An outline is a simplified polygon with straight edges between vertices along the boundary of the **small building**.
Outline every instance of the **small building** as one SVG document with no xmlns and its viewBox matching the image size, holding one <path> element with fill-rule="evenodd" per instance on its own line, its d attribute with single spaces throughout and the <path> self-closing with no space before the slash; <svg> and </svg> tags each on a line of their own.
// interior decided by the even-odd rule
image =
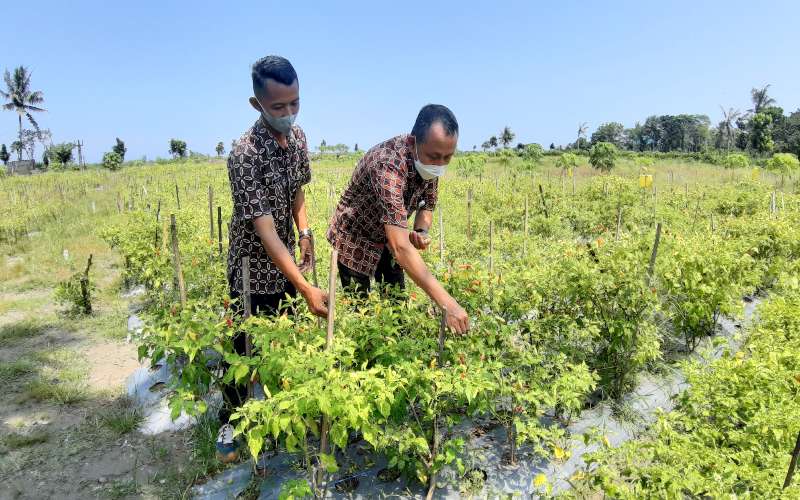
<svg viewBox="0 0 800 500">
<path fill-rule="evenodd" d="M 31 175 L 35 167 L 35 162 L 32 160 L 22 160 L 20 161 L 13 161 L 9 162 L 8 167 L 8 174 L 25 175 Z"/>
</svg>

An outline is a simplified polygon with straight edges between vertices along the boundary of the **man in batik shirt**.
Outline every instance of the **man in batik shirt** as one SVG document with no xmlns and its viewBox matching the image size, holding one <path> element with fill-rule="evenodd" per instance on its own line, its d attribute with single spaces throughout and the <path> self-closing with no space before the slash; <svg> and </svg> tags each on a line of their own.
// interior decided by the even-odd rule
<svg viewBox="0 0 800 500">
<path fill-rule="evenodd" d="M 404 287 L 404 271 L 441 307 L 447 310 L 447 326 L 459 333 L 467 332 L 470 321 L 465 311 L 446 291 L 428 269 L 418 251 L 426 249 L 430 242 L 428 233 L 437 199 L 438 181 L 455 152 L 458 135 L 458 124 L 452 112 L 443 105 L 427 105 L 420 111 L 410 135 L 400 135 L 371 148 L 359 162 L 333 216 L 327 235 L 328 240 L 338 251 L 338 267 L 343 287 L 353 287 L 362 294 L 369 293 L 371 276 L 384 286 Z M 408 231 L 408 218 L 415 212 L 413 230 Z"/>
<path fill-rule="evenodd" d="M 252 66 L 253 97 L 248 100 L 260 116 L 253 126 L 238 140 L 228 159 L 228 169 L 233 201 L 227 275 L 231 298 L 238 299 L 242 294 L 243 258 L 247 258 L 251 299 L 251 314 L 277 314 L 283 310 L 282 301 L 299 293 L 305 299 L 311 312 L 324 317 L 327 313 L 327 294 L 309 284 L 302 274 L 313 263 L 313 248 L 302 186 L 310 182 L 311 175 L 305 133 L 293 122 L 299 110 L 299 85 L 296 72 L 288 60 L 277 56 L 266 56 Z M 228 422 L 232 410 L 241 405 L 247 397 L 247 387 L 231 384 L 223 388 L 224 403 L 219 415 L 222 424 L 217 439 L 217 456 L 224 462 L 235 460 L 238 456 L 233 438 L 233 428 Z M 234 349 L 241 355 L 245 355 L 245 334 L 241 332 L 234 337 Z M 295 225 L 297 229 L 302 259 L 299 267 L 295 262 Z M 241 300 L 235 302 L 234 313 L 241 316 L 243 309 Z"/>
</svg>

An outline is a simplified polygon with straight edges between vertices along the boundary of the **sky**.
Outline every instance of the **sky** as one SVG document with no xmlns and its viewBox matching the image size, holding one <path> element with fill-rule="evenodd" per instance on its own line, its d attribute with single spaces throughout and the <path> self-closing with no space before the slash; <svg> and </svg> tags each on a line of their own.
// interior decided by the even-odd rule
<svg viewBox="0 0 800 500">
<path fill-rule="evenodd" d="M 294 64 L 300 79 L 301 107 L 298 123 L 306 132 L 312 150 L 323 140 L 365 148 L 411 129 L 418 110 L 427 103 L 445 104 L 455 112 L 460 124 L 459 149 L 471 149 L 508 126 L 516 133 L 516 142 L 562 145 L 575 140 L 579 123 L 588 122 L 590 134 L 601 122 L 618 121 L 630 126 L 652 114 L 708 114 L 714 124 L 721 118 L 720 106 L 748 109 L 750 88 L 771 83 L 770 93 L 787 112 L 800 108 L 800 67 L 798 63 L 800 3 L 796 1 L 566 1 L 472 2 L 468 1 L 258 2 L 149 1 L 125 2 L 40 0 L 33 11 L 26 2 L 11 2 L 3 8 L 0 70 L 23 65 L 32 70 L 32 87 L 44 93 L 47 112 L 36 115 L 41 126 L 51 129 L 54 142 L 83 140 L 88 161 L 98 161 L 119 136 L 128 145 L 127 159 L 167 157 L 170 138 L 184 139 L 191 150 L 211 155 L 218 140 L 228 148 L 258 117 L 247 101 L 252 92 L 250 65 L 265 54 L 282 54 Z M 17 134 L 17 115 L 0 111 L 0 142 L 10 144 Z"/>
</svg>

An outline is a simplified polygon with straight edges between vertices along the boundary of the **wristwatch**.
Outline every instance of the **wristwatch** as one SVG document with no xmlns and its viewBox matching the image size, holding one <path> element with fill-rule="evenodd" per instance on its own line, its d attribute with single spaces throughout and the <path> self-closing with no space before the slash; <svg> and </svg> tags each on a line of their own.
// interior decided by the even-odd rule
<svg viewBox="0 0 800 500">
<path fill-rule="evenodd" d="M 298 232 L 298 239 L 308 238 L 312 238 L 313 236 L 312 230 L 309 227 Z"/>
<path fill-rule="evenodd" d="M 417 228 L 413 231 L 419 233 L 425 236 L 428 236 L 428 230 L 426 229 L 421 228 Z"/>
</svg>

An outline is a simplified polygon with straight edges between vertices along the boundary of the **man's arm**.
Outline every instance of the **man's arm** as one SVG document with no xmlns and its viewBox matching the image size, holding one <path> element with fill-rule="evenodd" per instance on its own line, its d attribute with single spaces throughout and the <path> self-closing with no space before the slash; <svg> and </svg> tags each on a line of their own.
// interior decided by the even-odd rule
<svg viewBox="0 0 800 500">
<path fill-rule="evenodd" d="M 307 302 L 312 313 L 318 316 L 325 317 L 327 313 L 327 294 L 318 288 L 313 287 L 303 276 L 286 247 L 279 237 L 276 231 L 272 215 L 264 215 L 253 219 L 254 226 L 268 255 L 278 268 L 294 286 Z"/>
<path fill-rule="evenodd" d="M 299 233 L 309 228 L 304 193 L 303 189 L 299 187 L 292 208 L 292 212 L 296 227 Z M 313 264 L 313 257 L 314 249 L 310 238 L 300 238 L 299 244 L 301 255 L 301 260 L 298 266 L 301 273 L 307 272 Z"/>
<path fill-rule="evenodd" d="M 420 229 L 426 232 L 429 231 L 432 224 L 433 216 L 433 211 L 425 209 L 420 209 L 416 211 L 414 225 L 414 231 Z"/>
<path fill-rule="evenodd" d="M 384 226 L 387 237 L 387 244 L 391 252 L 398 263 L 408 274 L 414 282 L 424 290 L 436 304 L 447 310 L 447 325 L 456 332 L 462 334 L 469 330 L 469 317 L 464 310 L 447 292 L 429 270 L 417 250 L 412 244 L 409 239 L 407 230 L 401 227 L 387 224 Z"/>
<path fill-rule="evenodd" d="M 433 212 L 430 210 L 422 209 L 418 209 L 415 214 L 414 221 L 414 230 L 409 235 L 409 239 L 412 245 L 418 250 L 426 250 L 431 241 L 428 232 L 431 226 L 433 217 Z"/>
</svg>

